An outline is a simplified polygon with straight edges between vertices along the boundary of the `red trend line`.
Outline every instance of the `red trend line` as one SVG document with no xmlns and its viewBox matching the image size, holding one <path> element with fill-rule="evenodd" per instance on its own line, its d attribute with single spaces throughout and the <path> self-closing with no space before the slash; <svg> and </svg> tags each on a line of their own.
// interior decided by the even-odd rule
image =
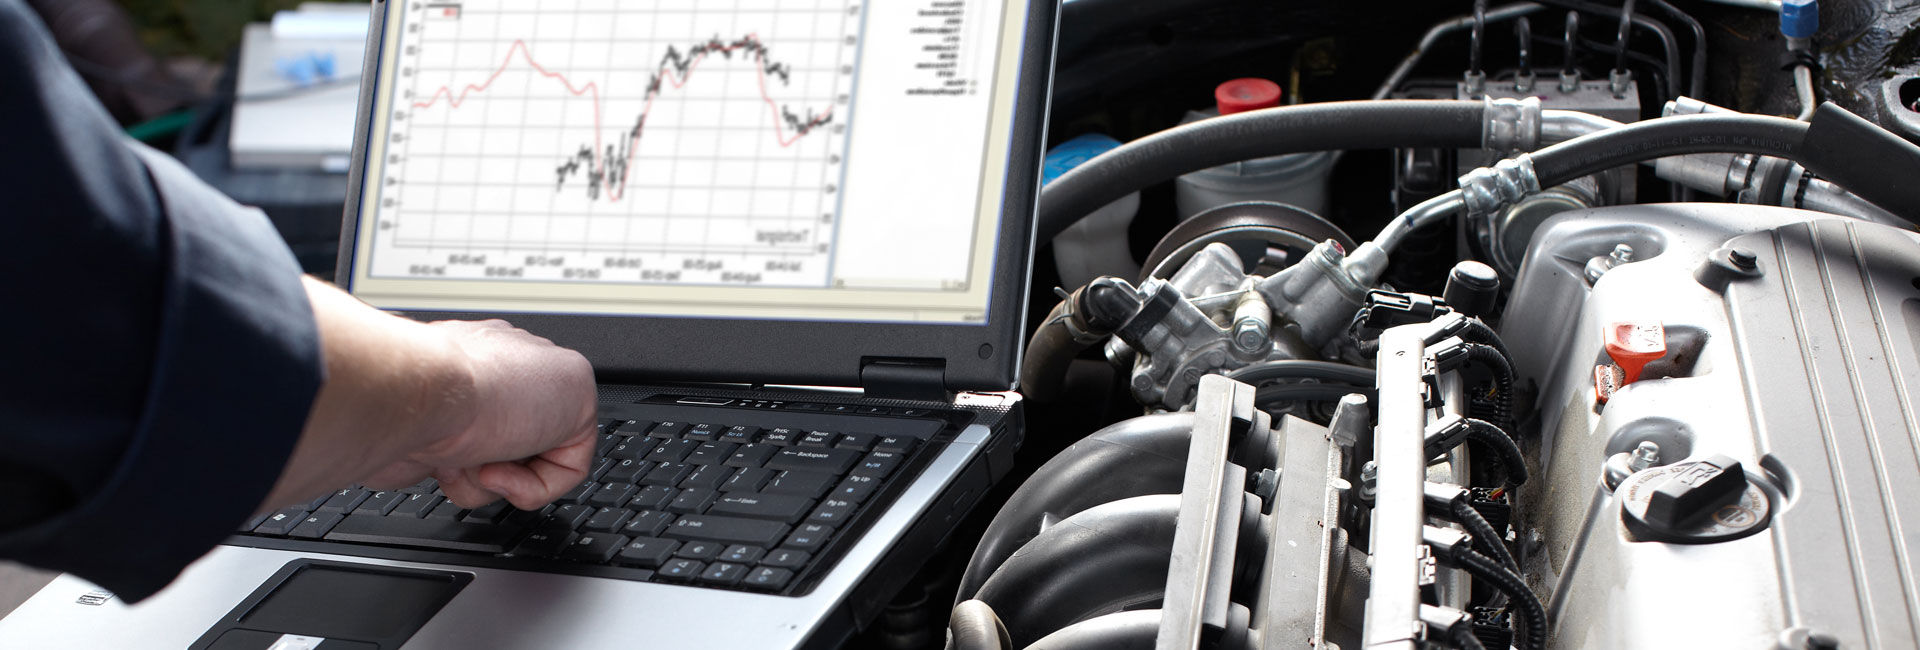
<svg viewBox="0 0 1920 650">
<path fill-rule="evenodd" d="M 602 122 L 602 108 L 597 81 L 577 87 L 566 75 L 548 70 L 534 59 L 524 39 L 516 39 L 499 66 L 483 83 L 465 85 L 456 97 L 450 85 L 439 87 L 425 102 L 415 102 L 412 106 L 417 109 L 433 108 L 444 95 L 450 108 L 458 109 L 471 93 L 487 91 L 512 65 L 515 53 L 519 53 L 529 66 L 544 77 L 558 80 L 573 97 L 592 94 L 594 113 L 594 165 L 604 167 L 601 138 Z M 790 136 L 783 129 L 780 108 L 767 89 L 764 54 L 757 54 L 756 69 L 761 98 L 767 105 L 772 115 L 777 143 L 784 148 L 790 146 L 806 133 L 798 131 Z M 723 46 L 701 52 L 687 63 L 686 71 L 676 79 L 665 60 L 660 66 L 657 76 L 671 83 L 675 89 L 682 88 L 699 64 L 707 58 L 709 51 L 732 52 L 742 45 Z M 649 92 L 637 123 L 644 125 L 660 92 Z M 629 138 L 629 151 L 637 151 L 640 132 L 637 128 Z M 617 187 L 624 188 L 631 165 L 625 165 Z M 610 201 L 618 201 L 625 192 L 614 191 L 610 193 Z M 745 40 L 759 42 L 757 33 L 748 33 Z"/>
</svg>

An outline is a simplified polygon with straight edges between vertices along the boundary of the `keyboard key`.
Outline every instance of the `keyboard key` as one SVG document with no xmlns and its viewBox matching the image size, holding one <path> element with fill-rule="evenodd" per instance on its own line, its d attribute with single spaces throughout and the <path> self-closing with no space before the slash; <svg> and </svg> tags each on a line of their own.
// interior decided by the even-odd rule
<svg viewBox="0 0 1920 650">
<path fill-rule="evenodd" d="M 864 452 L 870 450 L 878 438 L 877 434 L 863 433 L 847 433 L 834 446 L 838 448 L 852 449 Z"/>
<path fill-rule="evenodd" d="M 781 548 L 773 551 L 765 556 L 760 562 L 761 566 L 791 569 L 797 570 L 805 565 L 811 558 L 811 553 L 804 551 L 787 548 Z"/>
<path fill-rule="evenodd" d="M 581 536 L 563 552 L 563 557 L 570 560 L 593 563 L 606 563 L 630 541 L 626 536 L 611 534 L 591 534 Z"/>
<path fill-rule="evenodd" d="M 326 534 L 346 516 L 344 514 L 333 512 L 315 512 L 303 520 L 288 533 L 292 538 L 319 539 Z"/>
<path fill-rule="evenodd" d="M 678 486 L 684 488 L 697 488 L 713 490 L 718 488 L 736 472 L 734 468 L 717 465 L 700 465 L 686 478 Z"/>
<path fill-rule="evenodd" d="M 538 530 L 530 534 L 513 549 L 512 553 L 517 556 L 552 558 L 559 557 L 579 536 L 573 531 L 555 528 Z"/>
<path fill-rule="evenodd" d="M 783 427 L 770 430 L 761 438 L 760 443 L 783 447 L 795 444 L 804 432 L 793 429 Z"/>
<path fill-rule="evenodd" d="M 786 569 L 763 567 L 758 567 L 750 570 L 746 578 L 742 580 L 741 585 L 755 589 L 774 590 L 782 589 L 793 578 L 793 572 Z"/>
<path fill-rule="evenodd" d="M 504 500 L 500 500 L 469 511 L 460 519 L 466 523 L 484 523 L 489 524 L 498 523 L 505 518 L 513 506 Z M 366 511 L 366 506 L 362 505 L 361 513 Z M 369 503 L 373 502 L 370 498 Z"/>
<path fill-rule="evenodd" d="M 699 465 L 720 465 L 732 455 L 737 447 L 735 444 L 723 442 L 707 442 L 699 445 L 691 455 L 687 458 L 686 462 Z"/>
<path fill-rule="evenodd" d="M 370 513 L 356 512 L 343 520 L 324 538 L 331 541 L 383 544 L 486 553 L 504 553 L 522 532 L 519 528 L 490 524 L 464 523 L 441 519 L 416 519 L 378 516 Z"/>
<path fill-rule="evenodd" d="M 636 513 L 620 532 L 631 537 L 658 537 L 676 519 L 676 515 L 661 511 L 645 511 Z"/>
<path fill-rule="evenodd" d="M 746 575 L 747 567 L 743 565 L 724 562 L 717 562 L 709 566 L 705 571 L 700 574 L 699 580 L 704 583 L 725 586 L 730 586 L 739 582 Z"/>
<path fill-rule="evenodd" d="M 793 494 L 811 498 L 818 498 L 836 486 L 837 479 L 836 475 L 819 472 L 797 471 L 786 471 L 779 474 L 769 481 L 762 491 L 768 493 Z"/>
<path fill-rule="evenodd" d="M 599 436 L 596 444 L 595 457 L 607 456 L 610 449 L 615 446 L 625 441 L 625 437 L 609 433 L 604 433 Z"/>
<path fill-rule="evenodd" d="M 778 522 L 709 515 L 688 515 L 680 518 L 663 533 L 665 537 L 686 540 L 707 540 L 731 544 L 743 544 L 767 547 L 775 546 L 787 532 L 788 526 Z"/>
<path fill-rule="evenodd" d="M 749 468 L 759 468 L 770 458 L 779 451 L 779 447 L 770 444 L 760 443 L 741 446 L 729 457 L 725 460 L 724 464 L 732 467 Z"/>
<path fill-rule="evenodd" d="M 242 523 L 238 528 L 238 532 L 244 533 L 251 532 L 262 523 L 265 522 L 271 513 L 256 515 L 247 521 Z"/>
<path fill-rule="evenodd" d="M 698 514 L 702 512 L 718 498 L 719 494 L 716 490 L 700 488 L 682 489 L 667 507 L 666 511 L 681 514 Z"/>
<path fill-rule="evenodd" d="M 899 453 L 903 454 L 911 451 L 918 441 L 916 438 L 904 436 L 882 436 L 875 443 L 872 450 Z"/>
<path fill-rule="evenodd" d="M 756 442 L 759 436 L 761 428 L 753 426 L 742 425 L 728 428 L 726 432 L 722 434 L 720 441 L 736 444 L 750 444 Z"/>
<path fill-rule="evenodd" d="M 675 489 L 664 486 L 646 486 L 638 491 L 627 504 L 628 509 L 639 511 L 654 510 L 663 510 L 675 495 Z"/>
<path fill-rule="evenodd" d="M 296 505 L 310 512 L 317 510 L 332 498 L 333 493 L 324 493 L 316 496 L 305 503 Z"/>
<path fill-rule="evenodd" d="M 581 528 L 585 532 L 611 534 L 622 530 L 633 513 L 632 511 L 616 507 L 605 507 L 596 512 Z"/>
<path fill-rule="evenodd" d="M 759 560 L 765 554 L 765 549 L 761 547 L 745 545 L 734 545 L 726 549 L 718 558 L 727 562 L 745 564 L 751 564 Z"/>
<path fill-rule="evenodd" d="M 862 503 L 876 491 L 881 479 L 869 476 L 852 475 L 843 480 L 834 490 L 831 495 L 833 498 L 851 501 L 855 503 Z"/>
<path fill-rule="evenodd" d="M 607 459 L 637 461 L 642 459 L 647 452 L 658 446 L 657 442 L 649 438 L 631 438 L 613 446 L 606 455 Z"/>
<path fill-rule="evenodd" d="M 844 474 L 862 459 L 860 452 L 849 449 L 831 449 L 785 448 L 772 456 L 763 466 L 768 469 L 783 470 L 795 470 Z"/>
<path fill-rule="evenodd" d="M 452 521 L 456 521 L 464 514 L 465 510 L 457 505 L 449 501 L 444 501 L 436 506 L 426 515 L 425 519 L 432 519 Z"/>
<path fill-rule="evenodd" d="M 687 559 L 675 559 L 665 563 L 656 571 L 656 576 L 667 579 L 678 580 L 692 580 L 704 571 L 705 564 L 699 561 Z"/>
<path fill-rule="evenodd" d="M 603 508 L 617 508 L 625 505 L 629 499 L 638 491 L 638 487 L 630 483 L 608 483 L 595 492 L 587 501 L 587 505 Z"/>
<path fill-rule="evenodd" d="M 624 459 L 616 462 L 601 479 L 608 482 L 633 483 L 638 483 L 641 479 L 654 465 L 648 461 Z"/>
<path fill-rule="evenodd" d="M 758 492 L 774 475 L 774 471 L 758 468 L 744 468 L 739 470 L 720 486 L 719 491 L 724 492 Z"/>
<path fill-rule="evenodd" d="M 436 479 L 432 478 L 426 478 L 416 485 L 404 488 L 400 491 L 410 494 L 434 494 L 438 489 L 438 483 Z"/>
<path fill-rule="evenodd" d="M 853 475 L 883 478 L 890 474 L 901 462 L 903 454 L 894 452 L 877 451 L 868 454 L 852 472 Z"/>
<path fill-rule="evenodd" d="M 598 511 L 593 506 L 574 504 L 568 504 L 556 508 L 550 515 L 544 527 L 548 526 L 572 530 L 577 528 Z"/>
<path fill-rule="evenodd" d="M 317 510 L 323 512 L 348 513 L 353 511 L 361 505 L 370 495 L 369 491 L 362 489 L 343 489 L 332 494 L 329 499 Z"/>
<path fill-rule="evenodd" d="M 682 462 L 697 448 L 700 443 L 689 439 L 681 439 L 662 442 L 646 455 L 645 460 L 664 463 L 677 463 Z"/>
<path fill-rule="evenodd" d="M 682 436 L 689 440 L 704 442 L 716 440 L 728 428 L 720 425 L 704 423 L 694 425 Z"/>
<path fill-rule="evenodd" d="M 510 510 L 507 515 L 500 523 L 524 528 L 531 527 L 544 521 L 557 507 L 550 505 L 536 511 L 526 511 L 515 508 Z"/>
<path fill-rule="evenodd" d="M 814 551 L 820 549 L 831 535 L 835 527 L 830 525 L 807 522 L 800 524 L 786 541 L 785 547 L 799 550 Z"/>
<path fill-rule="evenodd" d="M 607 473 L 613 465 L 615 461 L 609 458 L 599 458 L 589 471 L 587 479 L 596 481 L 603 480 L 602 476 Z"/>
<path fill-rule="evenodd" d="M 679 438 L 687 429 L 689 425 L 683 422 L 661 422 L 646 433 L 648 437 L 658 439 L 672 439 Z"/>
<path fill-rule="evenodd" d="M 613 428 L 613 432 L 629 436 L 645 435 L 652 424 L 651 422 L 636 420 L 622 420 Z"/>
<path fill-rule="evenodd" d="M 641 484 L 669 487 L 676 486 L 692 472 L 693 466 L 677 462 L 663 462 L 653 468 L 641 479 Z"/>
<path fill-rule="evenodd" d="M 400 502 L 389 514 L 389 516 L 403 516 L 415 518 L 423 518 L 444 500 L 441 496 L 433 494 L 407 494 L 405 499 Z"/>
<path fill-rule="evenodd" d="M 598 483 L 592 480 L 586 480 L 579 484 L 556 500 L 557 503 L 582 503 L 598 489 Z"/>
<path fill-rule="evenodd" d="M 675 553 L 675 557 L 705 561 L 714 560 L 724 549 L 724 545 L 708 541 L 688 541 Z"/>
<path fill-rule="evenodd" d="M 670 560 L 673 554 L 680 546 L 679 542 L 646 536 L 632 538 L 616 555 L 615 561 L 621 564 L 652 569 L 660 566 Z"/>
<path fill-rule="evenodd" d="M 380 491 L 371 493 L 353 512 L 360 513 L 370 512 L 385 515 L 391 512 L 408 495 L 395 491 Z"/>
<path fill-rule="evenodd" d="M 714 503 L 708 512 L 714 514 L 780 521 L 791 524 L 806 516 L 813 503 L 810 498 L 794 495 L 751 493 L 736 493 L 727 494 Z"/>
<path fill-rule="evenodd" d="M 810 431 L 800 438 L 796 445 L 800 447 L 817 448 L 832 447 L 839 437 L 838 433 L 823 431 Z"/>
<path fill-rule="evenodd" d="M 830 498 L 822 502 L 820 506 L 808 518 L 808 522 L 837 526 L 842 524 L 852 513 L 857 504 L 846 500 Z"/>
</svg>

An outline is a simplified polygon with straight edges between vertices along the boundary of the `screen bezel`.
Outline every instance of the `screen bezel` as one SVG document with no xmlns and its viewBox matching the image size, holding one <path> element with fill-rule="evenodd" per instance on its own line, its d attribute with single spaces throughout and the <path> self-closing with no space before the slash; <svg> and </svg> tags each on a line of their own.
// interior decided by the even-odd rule
<svg viewBox="0 0 1920 650">
<path fill-rule="evenodd" d="M 419 320 L 500 318 L 585 354 L 603 381 L 670 381 L 859 386 L 862 364 L 873 359 L 935 360 L 944 364 L 945 389 L 959 391 L 1013 389 L 1019 363 L 1032 258 L 1032 218 L 1037 202 L 1049 98 L 1057 3 L 1049 0 L 1028 0 L 1008 144 L 1008 164 L 995 244 L 986 322 L 979 324 L 922 324 L 918 323 L 432 311 L 397 312 Z M 387 24 L 395 2 L 376 1 L 368 37 L 336 276 L 341 286 L 351 292 L 360 214 L 366 188 L 363 179 Z"/>
</svg>

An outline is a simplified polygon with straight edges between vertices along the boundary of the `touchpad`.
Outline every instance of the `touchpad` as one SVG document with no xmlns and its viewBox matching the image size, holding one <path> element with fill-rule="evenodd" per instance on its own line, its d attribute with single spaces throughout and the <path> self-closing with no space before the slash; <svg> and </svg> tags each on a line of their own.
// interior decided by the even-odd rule
<svg viewBox="0 0 1920 650">
<path fill-rule="evenodd" d="M 472 574 L 312 560 L 297 560 L 286 565 L 191 646 L 192 650 L 396 650 L 472 580 Z"/>
</svg>

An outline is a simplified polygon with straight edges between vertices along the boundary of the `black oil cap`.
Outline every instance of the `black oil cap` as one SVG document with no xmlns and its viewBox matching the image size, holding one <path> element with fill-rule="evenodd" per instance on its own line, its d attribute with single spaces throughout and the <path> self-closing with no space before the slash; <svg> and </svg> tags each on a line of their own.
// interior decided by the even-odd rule
<svg viewBox="0 0 1920 650">
<path fill-rule="evenodd" d="M 1500 281 L 1494 269 L 1484 263 L 1468 260 L 1456 264 L 1451 271 L 1443 293 L 1444 302 L 1456 311 L 1469 316 L 1484 317 L 1493 310 L 1500 288 Z"/>
<path fill-rule="evenodd" d="M 1729 504 L 1736 503 L 1745 492 L 1748 482 L 1741 463 L 1723 454 L 1717 454 L 1696 463 L 1661 482 L 1650 496 L 1644 518 L 1651 527 L 1666 530 L 1679 530 Z"/>
</svg>

